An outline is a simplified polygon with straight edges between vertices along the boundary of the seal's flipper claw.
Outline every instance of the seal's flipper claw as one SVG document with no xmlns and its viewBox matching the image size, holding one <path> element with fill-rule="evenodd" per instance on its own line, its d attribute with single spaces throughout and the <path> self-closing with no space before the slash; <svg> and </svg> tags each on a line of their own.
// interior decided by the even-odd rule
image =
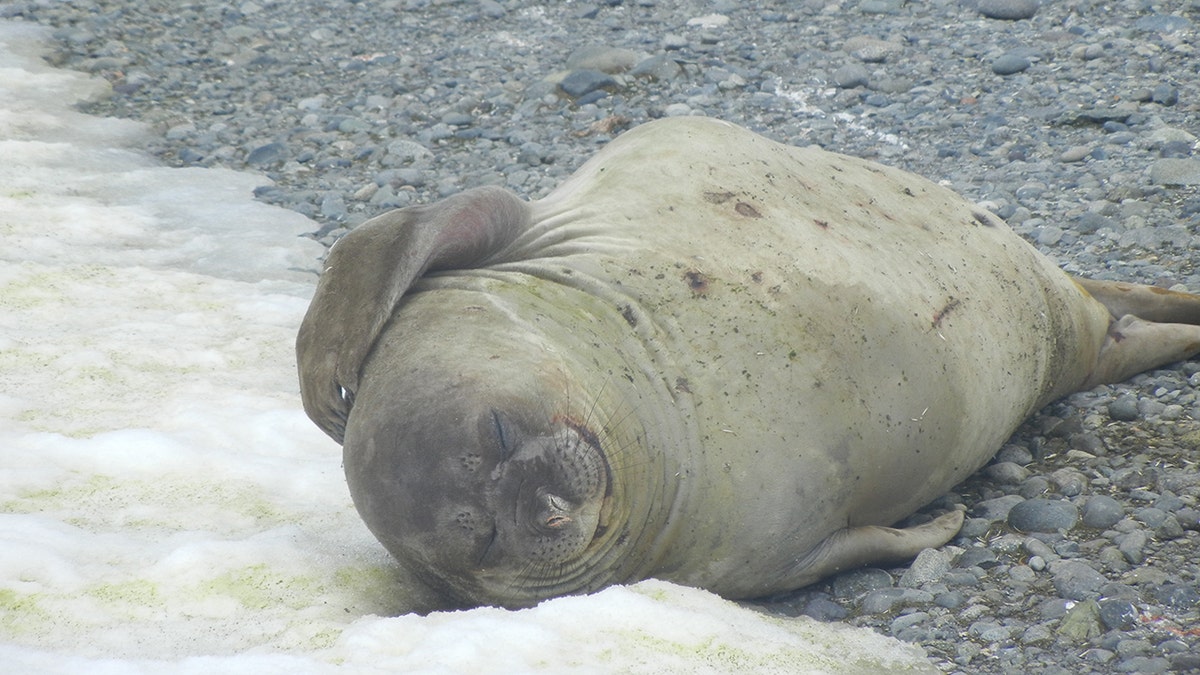
<svg viewBox="0 0 1200 675">
<path fill-rule="evenodd" d="M 961 528 L 964 518 L 963 512 L 955 510 L 942 515 L 927 523 L 902 529 L 878 526 L 848 527 L 835 532 L 824 540 L 812 551 L 799 561 L 792 571 L 797 587 L 812 583 L 824 577 L 871 564 L 892 563 L 913 558 L 922 550 L 943 545 L 955 536 Z"/>
<path fill-rule="evenodd" d="M 302 396 L 306 412 L 326 433 L 340 442 L 359 379 L 360 369 L 375 341 L 405 293 L 426 271 L 474 266 L 500 252 L 528 227 L 530 220 L 528 205 L 512 193 L 495 186 L 471 189 L 431 205 L 391 211 L 364 223 L 337 242 L 330 252 L 316 292 L 300 328 L 296 345 Z"/>
</svg>

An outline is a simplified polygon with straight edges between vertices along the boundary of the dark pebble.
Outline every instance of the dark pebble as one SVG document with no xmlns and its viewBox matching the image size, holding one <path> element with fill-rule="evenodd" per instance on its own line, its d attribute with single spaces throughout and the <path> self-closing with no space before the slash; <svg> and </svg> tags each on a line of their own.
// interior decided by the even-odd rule
<svg viewBox="0 0 1200 675">
<path fill-rule="evenodd" d="M 833 81 L 836 86 L 845 89 L 849 89 L 866 86 L 869 80 L 870 74 L 866 67 L 859 64 L 848 64 L 837 69 L 833 75 Z"/>
<path fill-rule="evenodd" d="M 1164 584 L 1155 589 L 1152 594 L 1156 601 L 1180 611 L 1195 611 L 1200 605 L 1200 591 L 1196 587 L 1197 581 L 1190 584 L 1178 584 L 1170 583 Z"/>
<path fill-rule="evenodd" d="M 1200 671 L 1200 653 L 1178 653 L 1170 656 L 1169 659 L 1171 669 L 1177 672 L 1196 671 Z"/>
<path fill-rule="evenodd" d="M 573 71 L 564 78 L 559 85 L 560 89 L 569 96 L 573 98 L 578 98 L 597 90 L 616 87 L 617 81 L 607 74 L 600 71 L 584 69 Z"/>
<path fill-rule="evenodd" d="M 837 621 L 845 618 L 848 614 L 848 610 L 837 603 L 827 598 L 821 597 L 817 597 L 806 604 L 802 613 L 804 615 L 820 621 Z"/>
<path fill-rule="evenodd" d="M 1167 84 L 1159 84 L 1152 91 L 1152 101 L 1159 104 L 1169 106 L 1175 105 L 1179 99 L 1179 94 L 1176 88 Z"/>
<path fill-rule="evenodd" d="M 1109 415 L 1113 420 L 1120 421 L 1133 421 L 1139 418 L 1138 404 L 1138 400 L 1136 396 L 1131 394 L 1126 394 L 1119 397 L 1107 406 Z"/>
<path fill-rule="evenodd" d="M 1053 576 L 1052 583 L 1057 593 L 1064 598 L 1074 600 L 1083 600 L 1094 597 L 1098 591 L 1107 581 L 1104 576 L 1085 563 L 1077 561 L 1057 561 L 1050 566 Z"/>
<path fill-rule="evenodd" d="M 884 570 L 873 568 L 866 568 L 843 573 L 834 578 L 832 588 L 835 597 L 845 599 L 854 599 L 874 590 L 891 587 L 895 584 L 892 576 Z"/>
<path fill-rule="evenodd" d="M 1106 495 L 1093 495 L 1088 498 L 1083 507 L 1081 517 L 1082 523 L 1085 527 L 1102 530 L 1110 528 L 1123 518 L 1124 512 L 1122 504 L 1115 499 Z"/>
<path fill-rule="evenodd" d="M 273 142 L 255 148 L 249 153 L 246 159 L 247 164 L 260 167 L 267 166 L 280 162 L 286 159 L 287 153 L 287 148 L 283 143 Z"/>
<path fill-rule="evenodd" d="M 982 501 L 977 503 L 970 509 L 970 513 L 975 516 L 992 522 L 1006 520 L 1011 509 L 1017 504 L 1026 500 L 1017 495 L 1009 495 Z"/>
<path fill-rule="evenodd" d="M 1078 520 L 1079 516 L 1076 506 L 1068 501 L 1037 498 L 1023 501 L 1013 506 L 1008 515 L 1008 522 L 1011 527 L 1021 532 L 1053 532 L 1072 529 Z"/>
</svg>

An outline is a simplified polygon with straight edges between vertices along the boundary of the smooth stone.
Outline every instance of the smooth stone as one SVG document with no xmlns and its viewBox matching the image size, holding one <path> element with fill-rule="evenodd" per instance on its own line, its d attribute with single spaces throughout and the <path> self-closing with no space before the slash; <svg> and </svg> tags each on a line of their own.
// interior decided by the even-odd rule
<svg viewBox="0 0 1200 675">
<path fill-rule="evenodd" d="M 606 73 L 597 70 L 583 69 L 572 71 L 559 83 L 559 88 L 571 98 L 579 98 L 594 91 L 617 87 L 617 81 Z"/>
<path fill-rule="evenodd" d="M 819 621 L 837 621 L 845 618 L 848 614 L 848 610 L 837 603 L 825 597 L 818 597 L 806 604 L 802 612 L 803 615 L 808 616 Z"/>
<path fill-rule="evenodd" d="M 1099 618 L 1106 628 L 1113 630 L 1127 630 L 1135 625 L 1138 614 L 1136 607 L 1128 600 L 1117 598 L 1107 598 L 1099 601 Z"/>
<path fill-rule="evenodd" d="M 870 74 L 866 67 L 859 64 L 847 64 L 837 69 L 833 75 L 833 82 L 838 88 L 849 89 L 866 86 L 869 80 Z"/>
<path fill-rule="evenodd" d="M 1145 560 L 1144 548 L 1148 540 L 1146 533 L 1141 530 L 1136 530 L 1117 538 L 1117 548 L 1128 562 L 1135 565 L 1141 564 Z"/>
<path fill-rule="evenodd" d="M 1053 576 L 1052 583 L 1057 593 L 1064 598 L 1074 600 L 1084 600 L 1094 597 L 1098 591 L 1107 581 L 1104 576 L 1083 562 L 1070 560 L 1051 562 L 1050 569 Z"/>
<path fill-rule="evenodd" d="M 1010 54 L 1002 55 L 994 60 L 992 64 L 992 70 L 995 74 L 1003 76 L 1012 75 L 1023 71 L 1031 67 L 1032 63 L 1029 59 L 1018 54 Z"/>
<path fill-rule="evenodd" d="M 250 152 L 245 160 L 247 164 L 254 166 L 263 166 L 270 165 L 285 160 L 287 156 L 287 148 L 283 143 L 273 142 L 256 147 Z"/>
<path fill-rule="evenodd" d="M 1134 22 L 1133 27 L 1139 30 L 1151 32 L 1155 32 L 1170 33 L 1189 29 L 1192 25 L 1192 21 L 1185 17 L 1171 14 L 1154 14 L 1140 18 Z"/>
<path fill-rule="evenodd" d="M 1006 520 L 1012 508 L 1017 504 L 1025 501 L 1022 497 L 1015 495 L 1007 495 L 1005 496 L 981 501 L 975 504 L 970 510 L 971 514 L 991 522 Z"/>
<path fill-rule="evenodd" d="M 605 73 L 618 73 L 628 71 L 642 60 L 642 55 L 630 49 L 618 48 L 599 45 L 590 45 L 581 48 L 572 53 L 566 60 L 566 68 L 570 70 L 593 70 Z"/>
<path fill-rule="evenodd" d="M 660 54 L 643 60 L 636 64 L 629 72 L 631 76 L 639 78 L 646 78 L 654 80 L 671 80 L 677 77 L 683 72 L 682 68 L 674 58 L 666 54 Z"/>
<path fill-rule="evenodd" d="M 1137 403 L 1137 396 L 1130 394 L 1126 394 L 1120 396 L 1108 405 L 1108 414 L 1113 420 L 1120 421 L 1133 421 L 1139 418 L 1139 414 Z"/>
<path fill-rule="evenodd" d="M 1094 599 L 1078 603 L 1066 612 L 1055 632 L 1076 642 L 1081 642 L 1100 635 L 1103 631 L 1098 603 Z"/>
<path fill-rule="evenodd" d="M 832 589 L 835 597 L 846 599 L 854 599 L 874 590 L 893 587 L 893 580 L 890 574 L 883 570 L 875 568 L 865 568 L 846 572 L 835 577 L 832 583 Z"/>
<path fill-rule="evenodd" d="M 1124 517 L 1124 510 L 1122 504 L 1112 497 L 1105 495 L 1093 495 L 1088 498 L 1083 507 L 1081 517 L 1082 524 L 1089 528 L 1102 530 L 1110 528 Z"/>
<path fill-rule="evenodd" d="M 1178 89 L 1168 84 L 1161 84 L 1153 87 L 1151 100 L 1156 103 L 1167 106 L 1172 106 L 1178 103 L 1179 97 Z"/>
<path fill-rule="evenodd" d="M 900 587 L 915 587 L 941 579 L 951 568 L 950 556 L 942 551 L 934 549 L 926 549 L 921 551 L 901 577 L 898 583 Z"/>
<path fill-rule="evenodd" d="M 1089 155 L 1092 151 L 1091 146 L 1072 146 L 1060 154 L 1059 160 L 1064 163 L 1072 163 L 1081 161 Z"/>
<path fill-rule="evenodd" d="M 1158 185 L 1200 185 L 1200 159 L 1163 158 L 1156 161 L 1151 165 L 1149 171 L 1151 183 Z"/>
<path fill-rule="evenodd" d="M 1034 16 L 1039 8 L 1038 0 L 980 0 L 977 8 L 979 13 L 989 18 L 1008 20 L 1028 19 Z"/>
<path fill-rule="evenodd" d="M 1036 498 L 1023 501 L 1013 506 L 1008 515 L 1007 519 L 1010 526 L 1021 532 L 1054 532 L 1071 529 L 1078 521 L 1078 511 L 1074 504 L 1067 501 Z"/>
<path fill-rule="evenodd" d="M 1004 461 L 995 463 L 988 466 L 984 469 L 984 473 L 991 479 L 1001 484 L 1016 485 L 1027 479 L 1030 474 L 1029 470 L 1013 462 Z"/>
</svg>

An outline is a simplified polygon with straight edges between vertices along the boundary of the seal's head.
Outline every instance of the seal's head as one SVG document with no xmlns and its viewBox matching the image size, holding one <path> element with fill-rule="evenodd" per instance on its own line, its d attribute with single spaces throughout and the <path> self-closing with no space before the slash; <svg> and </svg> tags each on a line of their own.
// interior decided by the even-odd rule
<svg viewBox="0 0 1200 675">
<path fill-rule="evenodd" d="M 588 381 L 589 375 L 534 333 L 508 329 L 488 310 L 475 307 L 457 316 L 438 342 L 412 339 L 405 327 L 390 331 L 373 352 L 349 418 L 344 445 L 344 467 L 354 503 L 369 528 L 397 559 L 454 605 L 528 606 L 548 597 L 589 592 L 622 580 L 621 549 L 632 543 L 622 532 L 629 515 L 628 493 L 619 482 L 631 472 L 613 460 L 629 450 L 633 417 L 626 414 L 615 423 L 603 387 Z M 429 333 L 429 324 L 415 321 L 412 329 Z M 454 315 L 438 302 L 437 313 Z M 473 321 L 487 324 L 468 329 Z"/>
</svg>

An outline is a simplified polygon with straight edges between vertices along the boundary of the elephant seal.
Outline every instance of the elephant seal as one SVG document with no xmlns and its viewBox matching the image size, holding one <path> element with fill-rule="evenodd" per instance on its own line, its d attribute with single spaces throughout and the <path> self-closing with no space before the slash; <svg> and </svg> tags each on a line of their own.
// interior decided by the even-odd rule
<svg viewBox="0 0 1200 675">
<path fill-rule="evenodd" d="M 982 466 L 1030 413 L 1065 394 L 1200 352 L 1200 317 L 1200 297 L 1132 285 L 1072 280 L 995 217 L 940 186 L 896 169 L 818 149 L 787 147 L 723 121 L 676 117 L 646 124 L 617 137 L 546 198 L 528 203 L 497 187 L 476 188 L 431 205 L 390 212 L 361 225 L 334 246 L 297 339 L 302 396 L 310 418 L 344 446 L 344 466 L 353 501 L 369 528 L 394 556 L 453 604 L 518 607 L 650 576 L 704 588 L 732 599 L 786 592 L 856 565 L 903 559 L 953 538 L 963 519 L 956 510 L 909 529 L 890 528 Z"/>
</svg>

